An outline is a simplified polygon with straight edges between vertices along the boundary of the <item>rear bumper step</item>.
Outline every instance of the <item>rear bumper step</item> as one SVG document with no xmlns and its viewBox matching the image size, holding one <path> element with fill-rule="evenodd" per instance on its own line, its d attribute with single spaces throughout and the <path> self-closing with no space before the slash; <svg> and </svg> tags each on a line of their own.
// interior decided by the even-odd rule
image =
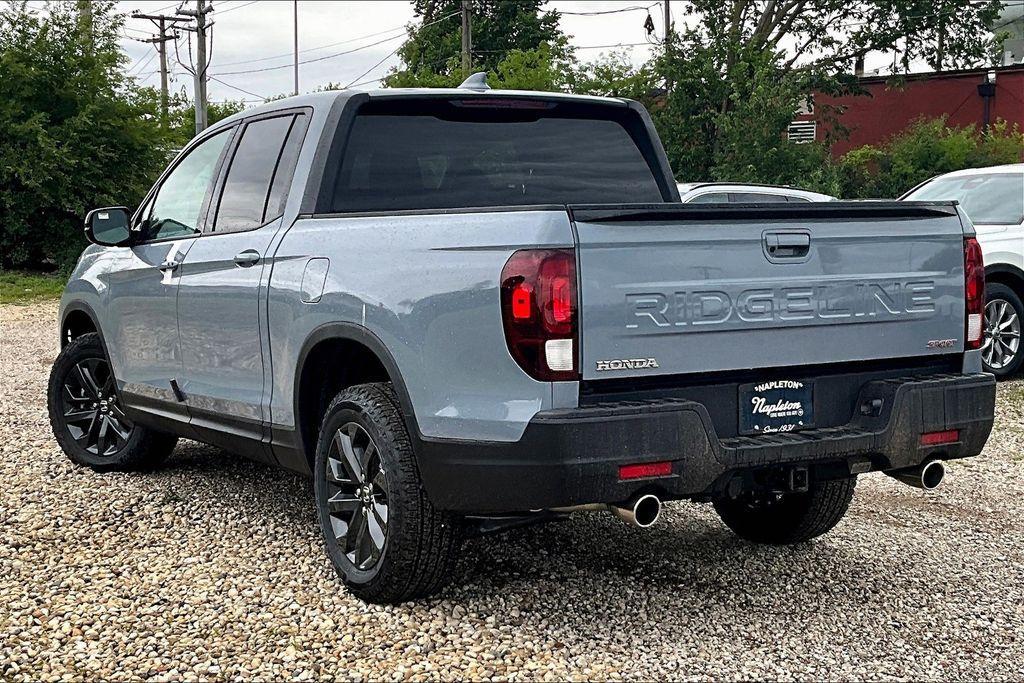
<svg viewBox="0 0 1024 683">
<path fill-rule="evenodd" d="M 996 380 L 989 374 L 940 374 L 866 382 L 857 403 L 881 400 L 881 409 L 874 415 L 857 415 L 846 425 L 785 434 L 719 439 L 704 404 L 682 399 L 631 401 L 596 404 L 577 409 L 539 412 L 517 443 L 423 440 L 418 443 L 420 469 L 427 492 L 439 509 L 474 513 L 513 512 L 599 502 L 627 501 L 642 491 L 656 491 L 665 499 L 709 495 L 723 488 L 734 472 L 778 465 L 818 467 L 834 476 L 863 471 L 866 457 L 873 471 L 914 467 L 927 460 L 971 457 L 981 452 L 993 424 Z M 619 481 L 618 465 L 672 460 L 672 476 L 646 480 Z M 958 429 L 958 441 L 926 447 L 920 444 L 920 434 Z"/>
</svg>

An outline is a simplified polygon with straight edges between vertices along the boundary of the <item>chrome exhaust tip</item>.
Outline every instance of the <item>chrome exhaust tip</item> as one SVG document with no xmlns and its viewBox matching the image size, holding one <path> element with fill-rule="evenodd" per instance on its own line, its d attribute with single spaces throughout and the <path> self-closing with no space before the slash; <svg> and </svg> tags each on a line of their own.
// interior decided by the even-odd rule
<svg viewBox="0 0 1024 683">
<path fill-rule="evenodd" d="M 646 494 L 637 498 L 631 507 L 627 508 L 611 506 L 612 512 L 626 523 L 642 528 L 648 528 L 654 525 L 660 517 L 662 503 L 658 497 L 652 494 Z"/>
<path fill-rule="evenodd" d="M 908 485 L 925 490 L 934 490 L 943 482 L 945 474 L 945 467 L 941 460 L 931 460 L 919 466 L 887 472 L 890 477 Z"/>
</svg>

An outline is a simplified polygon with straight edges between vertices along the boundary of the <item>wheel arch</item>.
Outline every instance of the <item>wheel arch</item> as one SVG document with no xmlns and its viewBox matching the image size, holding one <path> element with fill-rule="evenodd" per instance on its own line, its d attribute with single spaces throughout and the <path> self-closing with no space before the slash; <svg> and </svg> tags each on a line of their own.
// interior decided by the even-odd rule
<svg viewBox="0 0 1024 683">
<path fill-rule="evenodd" d="M 1009 287 L 1024 301 L 1024 270 L 1021 269 L 1011 264 L 995 264 L 985 268 L 986 281 L 997 282 L 1005 285 Z"/>
<path fill-rule="evenodd" d="M 105 353 L 107 349 L 102 330 L 99 325 L 97 316 L 90 306 L 83 302 L 73 302 L 68 304 L 63 312 L 60 327 L 60 344 L 61 350 L 72 340 L 85 334 L 92 333 L 98 334 Z"/>
<path fill-rule="evenodd" d="M 421 437 L 407 389 L 394 357 L 381 340 L 365 328 L 354 323 L 327 323 L 312 331 L 305 341 L 299 353 L 293 380 L 293 404 L 296 442 L 299 450 L 312 467 L 318 431 L 326 404 L 342 389 L 361 383 L 377 381 L 391 382 L 398 398 L 406 426 L 414 447 Z M 324 368 L 324 363 L 328 358 L 341 360 L 336 367 Z"/>
</svg>

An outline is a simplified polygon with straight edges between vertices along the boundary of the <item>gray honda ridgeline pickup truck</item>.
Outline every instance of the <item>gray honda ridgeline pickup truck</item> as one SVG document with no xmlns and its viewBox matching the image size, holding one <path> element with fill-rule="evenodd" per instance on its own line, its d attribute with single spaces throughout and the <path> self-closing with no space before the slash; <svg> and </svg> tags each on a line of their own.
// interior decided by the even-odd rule
<svg viewBox="0 0 1024 683">
<path fill-rule="evenodd" d="M 923 489 L 940 484 L 944 460 L 979 455 L 993 424 L 995 379 L 982 371 L 983 263 L 971 224 L 954 203 L 681 204 L 669 163 L 645 109 L 631 100 L 491 90 L 477 77 L 458 89 L 325 92 L 273 102 L 233 116 L 207 129 L 179 154 L 134 213 L 118 206 L 91 211 L 84 224 L 90 241 L 69 282 L 59 312 L 62 349 L 49 382 L 49 414 L 56 439 L 70 459 L 98 470 L 147 470 L 167 457 L 179 437 L 193 439 L 311 475 L 327 554 L 352 593 L 371 602 L 396 602 L 436 592 L 444 583 L 462 537 L 605 508 L 638 528 L 656 523 L 663 500 L 709 501 L 729 528 L 750 541 L 777 544 L 804 542 L 836 526 L 851 503 L 857 475 L 880 471 Z"/>
</svg>

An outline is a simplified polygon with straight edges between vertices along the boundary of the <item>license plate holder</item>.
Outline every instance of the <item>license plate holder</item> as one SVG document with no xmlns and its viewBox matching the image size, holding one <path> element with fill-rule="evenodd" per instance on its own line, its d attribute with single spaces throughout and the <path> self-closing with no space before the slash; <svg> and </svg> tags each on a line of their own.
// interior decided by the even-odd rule
<svg viewBox="0 0 1024 683">
<path fill-rule="evenodd" d="M 813 400 L 813 382 L 797 380 L 767 380 L 762 382 L 740 385 L 739 390 L 739 433 L 745 435 L 752 435 L 794 432 L 814 426 Z"/>
</svg>

